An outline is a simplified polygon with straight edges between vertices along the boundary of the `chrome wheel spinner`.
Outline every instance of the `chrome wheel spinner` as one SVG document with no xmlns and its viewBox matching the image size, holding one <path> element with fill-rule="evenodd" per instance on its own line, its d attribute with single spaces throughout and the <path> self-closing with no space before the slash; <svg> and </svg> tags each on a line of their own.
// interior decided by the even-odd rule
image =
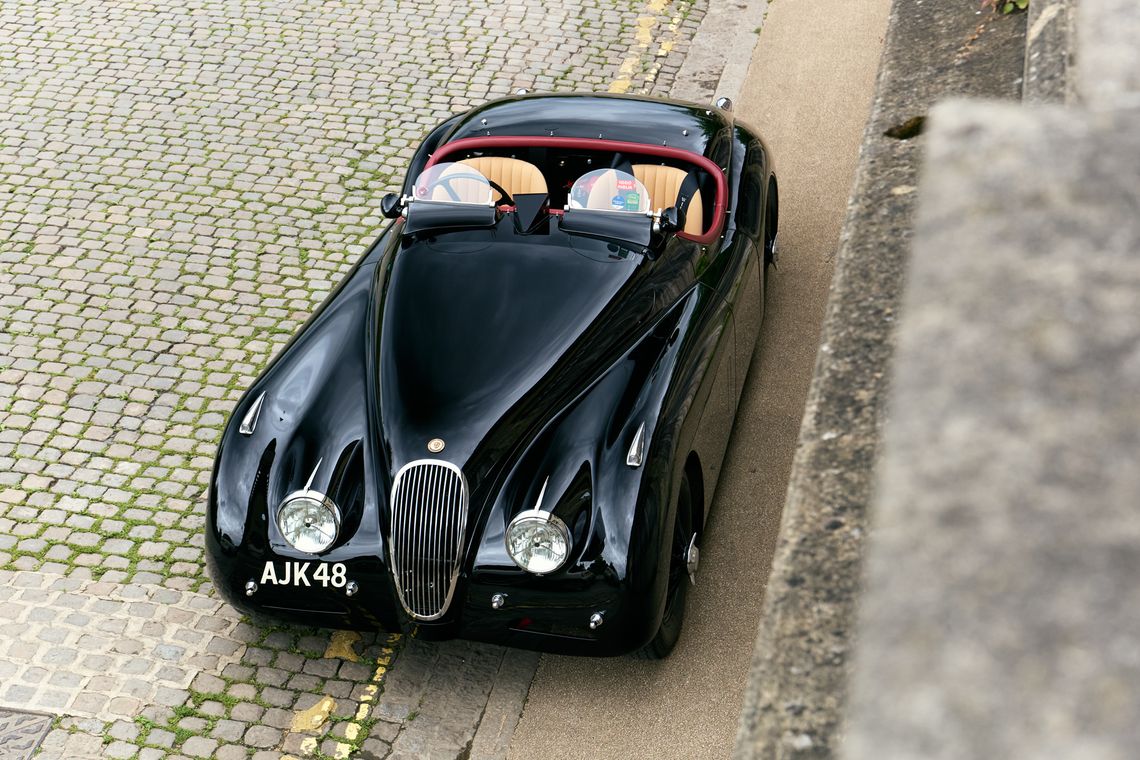
<svg viewBox="0 0 1140 760">
<path fill-rule="evenodd" d="M 696 575 L 699 565 L 700 555 L 700 551 L 697 545 L 697 534 L 693 533 L 685 554 L 686 570 L 692 585 L 696 585 Z"/>
</svg>

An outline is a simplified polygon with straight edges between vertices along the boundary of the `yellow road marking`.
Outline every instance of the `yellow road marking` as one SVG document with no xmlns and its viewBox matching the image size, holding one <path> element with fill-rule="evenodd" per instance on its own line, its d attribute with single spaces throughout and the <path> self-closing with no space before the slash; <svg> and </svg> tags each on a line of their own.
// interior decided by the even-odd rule
<svg viewBox="0 0 1140 760">
<path fill-rule="evenodd" d="M 636 20 L 635 42 L 629 54 L 622 62 L 617 76 L 607 89 L 611 93 L 625 93 L 630 90 L 634 76 L 640 66 L 645 55 L 655 43 L 654 31 L 658 26 L 658 18 L 665 10 L 671 0 L 649 0 L 644 8 L 646 12 Z M 680 25 L 680 17 L 676 15 L 664 30 L 665 39 L 661 40 L 656 48 L 655 57 L 667 56 L 676 43 L 677 32 Z M 641 89 L 642 93 L 647 92 L 659 73 L 661 66 L 659 62 L 654 64 L 650 70 L 646 86 Z"/>
<path fill-rule="evenodd" d="M 656 17 L 652 16 L 644 16 L 639 18 L 637 23 L 638 27 L 636 34 L 636 38 L 639 46 L 647 48 L 652 41 L 652 29 L 657 23 Z"/>
<path fill-rule="evenodd" d="M 330 697 L 326 696 L 310 708 L 296 713 L 291 724 L 291 732 L 310 732 L 315 731 L 328 720 L 329 715 L 336 706 L 336 702 Z"/>
<path fill-rule="evenodd" d="M 334 759 L 343 760 L 351 756 L 353 746 L 363 733 L 363 722 L 368 720 L 372 705 L 379 691 L 379 684 L 384 678 L 391 663 L 395 646 L 400 640 L 400 634 L 393 634 L 388 636 L 376 659 L 376 665 L 369 682 L 363 686 L 359 704 L 354 717 L 345 727 L 344 741 L 336 744 L 333 753 Z M 314 733 L 325 723 L 336 706 L 336 701 L 326 695 L 311 708 L 296 713 L 291 725 L 291 732 Z M 325 653 L 324 658 L 336 658 L 359 661 L 354 645 L 361 640 L 360 634 L 349 631 L 337 631 L 333 635 Z M 317 753 L 319 743 L 317 737 L 309 736 L 303 739 L 300 746 L 301 754 L 307 756 Z M 298 760 L 291 756 L 285 756 L 281 760 Z"/>
<path fill-rule="evenodd" d="M 336 630 L 333 634 L 322 658 L 328 659 L 342 659 L 354 662 L 358 661 L 359 657 L 355 651 L 354 645 L 361 640 L 361 635 L 356 631 Z"/>
<path fill-rule="evenodd" d="M 666 28 L 654 57 L 654 62 L 645 77 L 643 85 L 639 91 L 640 94 L 647 94 L 652 88 L 660 72 L 664 57 L 671 52 L 677 41 L 681 20 L 681 16 L 674 16 Z"/>
</svg>

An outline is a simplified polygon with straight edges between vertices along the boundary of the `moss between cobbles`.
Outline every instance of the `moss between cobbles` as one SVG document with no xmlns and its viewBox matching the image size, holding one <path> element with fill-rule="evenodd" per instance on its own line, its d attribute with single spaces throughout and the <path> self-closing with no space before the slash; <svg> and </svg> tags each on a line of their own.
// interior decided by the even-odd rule
<svg viewBox="0 0 1140 760">
<path fill-rule="evenodd" d="M 221 720 L 230 719 L 234 708 L 240 704 L 254 704 L 265 709 L 282 709 L 262 699 L 261 693 L 266 686 L 252 678 L 240 679 L 221 675 L 220 679 L 225 685 L 225 691 L 215 692 L 190 690 L 190 696 L 183 705 L 173 708 L 165 721 L 159 722 L 145 715 L 134 718 L 140 734 L 130 743 L 140 748 L 154 748 L 167 752 L 179 749 L 191 737 L 215 738 L 211 735 Z M 349 758 L 359 752 L 378 720 L 370 717 L 360 720 L 353 715 L 329 714 L 321 732 L 304 733 L 316 740 L 316 747 L 305 756 L 319 760 L 334 760 L 333 756 L 322 752 L 320 747 L 329 739 L 349 747 Z M 301 628 L 280 624 L 263 625 L 256 646 L 266 645 L 267 639 L 276 634 L 285 634 L 290 641 L 287 647 L 275 650 L 273 663 L 282 651 L 312 659 L 322 659 L 322 654 L 300 647 L 301 640 L 327 635 L 328 631 L 312 628 Z M 389 652 L 385 658 L 390 668 L 403 648 L 403 637 L 396 641 L 387 636 L 376 641 L 380 655 Z M 333 679 L 321 679 L 317 687 L 309 690 L 284 689 L 294 694 L 294 705 L 302 694 L 325 696 L 325 682 Z M 248 685 L 257 690 L 255 696 L 238 698 L 227 692 L 238 683 Z M 170 732 L 174 741 L 168 745 L 148 741 L 156 730 Z M 376 657 L 368 657 L 368 651 L 375 647 L 365 647 L 365 652 L 358 662 L 374 672 L 380 660 Z M 339 732 L 338 725 L 352 723 L 358 726 L 355 739 L 347 738 L 347 731 Z M 207 702 L 221 705 L 225 710 L 220 714 L 203 710 Z M 201 722 L 201 728 L 188 728 L 180 725 L 187 717 Z M 375 699 L 383 693 L 384 679 L 371 683 L 378 687 Z M 240 720 L 247 728 L 255 724 Z M 282 735 L 289 735 L 286 728 Z M 250 673 L 256 672 L 251 666 Z"/>
<path fill-rule="evenodd" d="M 54 717 L 49 727 L 48 735 L 60 731 L 70 735 L 82 733 L 97 737 L 103 745 L 107 745 L 115 740 L 108 731 L 111 724 L 97 719 L 81 719 L 84 723 L 88 724 L 86 728 L 80 725 L 80 719 L 64 715 Z M 36 748 L 33 757 L 43 757 L 45 750 L 42 744 Z"/>
</svg>

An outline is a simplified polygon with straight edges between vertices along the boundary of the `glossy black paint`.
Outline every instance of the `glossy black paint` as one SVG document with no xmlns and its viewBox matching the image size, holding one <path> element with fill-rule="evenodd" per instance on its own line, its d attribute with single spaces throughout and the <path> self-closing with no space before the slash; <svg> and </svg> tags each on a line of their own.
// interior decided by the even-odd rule
<svg viewBox="0 0 1140 760">
<path fill-rule="evenodd" d="M 767 149 L 753 133 L 716 109 L 642 99 L 590 95 L 510 98 L 452 119 L 431 132 L 412 161 L 409 184 L 439 144 L 473 134 L 484 117 L 496 134 L 531 134 L 543 130 L 660 144 L 661 136 L 691 132 L 679 146 L 710 156 L 727 170 L 730 204 L 721 239 L 710 247 L 672 236 L 649 256 L 643 246 L 565 231 L 557 217 L 522 235 L 512 213 L 501 214 L 493 226 L 408 234 L 404 220 L 393 222 L 239 402 L 222 437 L 210 486 L 206 539 L 208 565 L 218 589 L 233 605 L 313 625 L 418 630 L 423 637 L 462 637 L 569 654 L 614 655 L 637 649 L 654 636 L 662 616 L 671 527 L 682 474 L 688 469 L 704 522 L 763 313 L 763 208 L 773 175 Z M 433 455 L 461 466 L 471 489 L 467 550 L 453 603 L 440 622 L 415 623 L 401 610 L 388 565 L 388 495 L 400 466 Z M 319 560 L 343 563 L 361 591 L 351 598 L 342 590 L 261 585 L 252 597 L 243 592 L 247 580 L 260 580 L 265 560 L 315 560 L 284 543 L 271 516 L 277 504 L 313 477 L 312 487 L 330 495 L 345 512 L 339 540 Z M 533 506 L 547 477 L 546 501 L 571 529 L 574 549 L 565 567 L 547 577 L 534 577 L 517 568 L 505 553 L 504 528 L 516 513 Z M 640 423 L 646 425 L 647 455 L 640 469 L 625 465 L 626 452 Z M 247 438 L 237 426 L 262 392 L 266 398 L 255 431 Z M 592 612 L 603 611 L 606 623 L 595 631 L 586 625 Z M 427 454 L 428 439 L 446 440 L 442 454 Z M 493 610 L 489 600 L 496 592 L 507 596 L 503 609 Z"/>
</svg>

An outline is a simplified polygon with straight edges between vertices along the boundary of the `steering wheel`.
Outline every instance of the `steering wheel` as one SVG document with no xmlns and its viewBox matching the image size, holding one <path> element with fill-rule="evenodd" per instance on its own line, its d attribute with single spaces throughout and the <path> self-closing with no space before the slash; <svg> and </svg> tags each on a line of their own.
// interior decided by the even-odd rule
<svg viewBox="0 0 1140 760">
<path fill-rule="evenodd" d="M 463 179 L 471 179 L 479 181 L 484 181 L 494 190 L 500 193 L 501 197 L 499 202 L 508 205 L 514 205 L 514 200 L 501 185 L 488 179 L 481 174 L 470 172 L 462 172 L 458 173 L 442 175 L 437 178 L 431 189 L 442 186 L 452 200 L 457 203 L 462 202 L 459 194 L 451 185 L 452 180 Z"/>
<path fill-rule="evenodd" d="M 491 188 L 500 193 L 500 197 L 499 204 L 514 206 L 515 204 L 513 197 L 500 185 L 489 179 L 487 181 Z"/>
</svg>

